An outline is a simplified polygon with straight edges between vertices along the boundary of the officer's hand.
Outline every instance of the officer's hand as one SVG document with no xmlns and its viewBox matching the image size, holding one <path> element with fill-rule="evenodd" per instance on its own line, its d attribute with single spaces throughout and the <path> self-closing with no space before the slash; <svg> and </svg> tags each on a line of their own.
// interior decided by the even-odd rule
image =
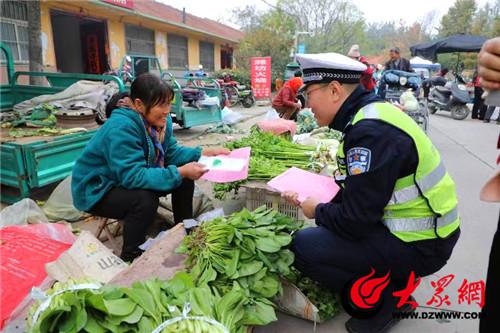
<svg viewBox="0 0 500 333">
<path fill-rule="evenodd" d="M 300 202 L 298 200 L 298 193 L 290 191 L 284 191 L 281 196 L 290 204 L 294 205 L 295 206 L 300 206 Z"/>
<path fill-rule="evenodd" d="M 178 167 L 178 170 L 182 178 L 186 178 L 188 179 L 195 180 L 199 179 L 202 175 L 208 171 L 208 170 L 205 165 L 202 164 L 197 162 L 192 162 L 184 165 L 180 167 Z"/>
<path fill-rule="evenodd" d="M 478 59 L 478 73 L 481 78 L 481 84 L 483 88 L 493 90 L 500 90 L 500 36 L 489 40 L 485 42 L 479 54 Z"/>
<path fill-rule="evenodd" d="M 221 147 L 214 147 L 210 148 L 203 148 L 202 153 L 203 156 L 211 156 L 226 155 L 230 154 L 231 151 L 229 149 Z"/>
<path fill-rule="evenodd" d="M 307 218 L 311 219 L 315 218 L 315 212 L 316 208 L 320 202 L 319 200 L 313 197 L 308 197 L 301 205 L 304 214 Z"/>
</svg>

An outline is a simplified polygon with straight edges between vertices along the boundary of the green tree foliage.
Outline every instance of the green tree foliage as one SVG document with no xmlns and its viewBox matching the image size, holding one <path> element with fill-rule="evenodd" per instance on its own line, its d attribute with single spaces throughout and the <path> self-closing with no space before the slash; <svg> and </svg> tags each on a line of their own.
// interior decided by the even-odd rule
<svg viewBox="0 0 500 333">
<path fill-rule="evenodd" d="M 457 0 L 440 21 L 436 10 L 430 11 L 423 17 L 411 24 L 401 21 L 366 23 L 360 10 L 351 0 L 317 0 L 313 1 L 291 0 L 279 0 L 265 12 L 258 12 L 254 6 L 247 6 L 233 11 L 234 20 L 246 34 L 235 57 L 237 67 L 241 70 L 249 72 L 249 58 L 253 56 L 272 56 L 273 80 L 282 77 L 286 64 L 292 60 L 290 55 L 294 52 L 296 32 L 310 32 L 312 36 L 298 35 L 298 43 L 306 43 L 306 53 L 337 52 L 345 54 L 353 44 L 359 44 L 362 54 L 367 56 L 388 55 L 388 50 L 394 46 L 400 47 L 403 57 L 410 58 L 409 49 L 412 45 L 460 33 L 478 34 L 487 37 L 500 36 L 500 0 L 491 0 L 482 7 L 478 7 L 476 0 Z M 463 54 L 459 57 L 455 54 L 440 55 L 439 60 L 445 67 L 454 68 L 458 62 L 464 62 L 466 68 L 473 68 L 476 60 L 476 54 Z"/>
<path fill-rule="evenodd" d="M 444 37 L 450 36 L 456 34 L 470 34 L 472 31 L 472 26 L 473 18 L 475 14 L 476 10 L 476 0 L 456 0 L 453 6 L 449 8 L 447 14 L 442 17 L 441 21 L 441 25 L 439 31 L 439 36 Z"/>
<path fill-rule="evenodd" d="M 491 14 L 492 20 L 491 37 L 495 37 L 500 36 L 500 0 L 496 0 L 493 6 L 492 7 Z"/>
<path fill-rule="evenodd" d="M 439 30 L 440 34 L 438 37 L 444 37 L 459 33 L 469 33 L 475 35 L 480 35 L 486 37 L 493 37 L 500 36 L 500 0 L 496 0 L 488 2 L 482 7 L 476 9 L 476 4 L 475 0 L 457 0 L 453 6 L 449 10 L 447 14 L 442 17 Z M 477 60 L 477 53 L 454 53 L 452 54 L 442 54 L 438 56 L 438 61 L 444 66 L 455 70 L 460 69 L 460 65 L 463 63 L 465 69 L 472 70 L 476 66 Z"/>
<path fill-rule="evenodd" d="M 233 11 L 236 18 L 241 25 L 246 34 L 244 38 L 240 43 L 239 49 L 235 57 L 237 67 L 244 70 L 249 70 L 250 63 L 249 61 L 250 57 L 263 56 L 270 56 L 272 61 L 272 67 L 273 81 L 277 78 L 282 76 L 286 65 L 290 60 L 290 52 L 294 44 L 295 24 L 293 18 L 285 13 L 280 9 L 272 10 L 265 13 L 259 13 L 251 5 L 244 8 Z"/>
</svg>

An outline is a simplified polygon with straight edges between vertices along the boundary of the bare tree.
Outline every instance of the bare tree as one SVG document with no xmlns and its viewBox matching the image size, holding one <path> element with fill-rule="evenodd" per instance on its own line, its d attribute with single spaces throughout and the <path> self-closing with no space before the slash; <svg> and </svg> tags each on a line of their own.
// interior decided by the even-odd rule
<svg viewBox="0 0 500 333">
<path fill-rule="evenodd" d="M 439 13 L 437 9 L 434 9 L 434 10 L 427 12 L 419 22 L 421 27 L 421 31 L 426 35 L 431 36 L 434 32 L 434 30 L 437 30 L 437 26 L 439 23 Z"/>
<path fill-rule="evenodd" d="M 25 0 L 27 7 L 27 11 L 29 19 L 28 22 L 28 33 L 29 47 L 28 51 L 29 57 L 29 70 L 35 72 L 43 72 L 43 60 L 41 38 L 40 0 Z M 43 79 L 39 77 L 30 76 L 30 84 L 35 84 L 39 85 L 43 83 Z"/>
<path fill-rule="evenodd" d="M 312 37 L 308 38 L 307 41 L 311 52 L 334 51 L 345 52 L 350 45 L 356 42 L 356 38 L 363 30 L 364 26 L 362 12 L 349 0 L 323 0 L 309 1 L 305 2 L 300 0 L 282 0 L 276 5 L 289 15 L 293 17 L 296 23 L 296 27 L 298 31 L 305 31 L 312 32 Z"/>
</svg>

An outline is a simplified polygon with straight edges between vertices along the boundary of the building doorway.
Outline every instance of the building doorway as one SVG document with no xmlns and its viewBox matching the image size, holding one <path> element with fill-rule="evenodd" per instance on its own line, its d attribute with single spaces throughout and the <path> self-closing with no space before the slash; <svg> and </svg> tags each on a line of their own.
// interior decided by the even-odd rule
<svg viewBox="0 0 500 333">
<path fill-rule="evenodd" d="M 97 74 L 101 74 L 109 70 L 108 52 L 107 43 L 107 26 L 105 21 L 89 17 L 85 17 L 59 11 L 51 10 L 51 19 L 54 45 L 57 67 L 59 71 L 64 72 Z"/>
<path fill-rule="evenodd" d="M 232 69 L 233 65 L 233 48 L 232 48 L 228 46 L 221 46 L 221 69 Z"/>
</svg>

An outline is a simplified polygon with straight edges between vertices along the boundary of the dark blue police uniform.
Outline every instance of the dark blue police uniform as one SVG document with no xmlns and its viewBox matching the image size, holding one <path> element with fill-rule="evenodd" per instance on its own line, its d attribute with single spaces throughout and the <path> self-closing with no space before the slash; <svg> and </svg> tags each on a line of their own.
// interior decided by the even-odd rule
<svg viewBox="0 0 500 333">
<path fill-rule="evenodd" d="M 353 126 L 350 123 L 356 112 L 368 104 L 381 101 L 375 94 L 365 91 L 360 85 L 346 100 L 330 125 L 331 128 L 344 132 L 344 148 L 345 152 L 357 146 L 371 151 L 369 170 L 354 177 L 346 177 L 346 190 L 341 190 L 330 203 L 318 205 L 315 212 L 317 228 L 309 228 L 301 231 L 295 236 L 292 249 L 296 255 L 295 266 L 307 276 L 334 290 L 339 291 L 350 281 L 368 274 L 373 267 L 380 276 L 391 270 L 391 280 L 396 288 L 405 287 L 411 270 L 418 276 L 425 276 L 435 272 L 445 265 L 459 236 L 459 229 L 446 239 L 434 239 L 406 243 L 394 236 L 381 222 L 385 207 L 390 200 L 397 179 L 407 176 L 415 172 L 418 161 L 417 152 L 412 139 L 405 133 L 393 126 L 377 120 L 365 120 Z"/>
</svg>

